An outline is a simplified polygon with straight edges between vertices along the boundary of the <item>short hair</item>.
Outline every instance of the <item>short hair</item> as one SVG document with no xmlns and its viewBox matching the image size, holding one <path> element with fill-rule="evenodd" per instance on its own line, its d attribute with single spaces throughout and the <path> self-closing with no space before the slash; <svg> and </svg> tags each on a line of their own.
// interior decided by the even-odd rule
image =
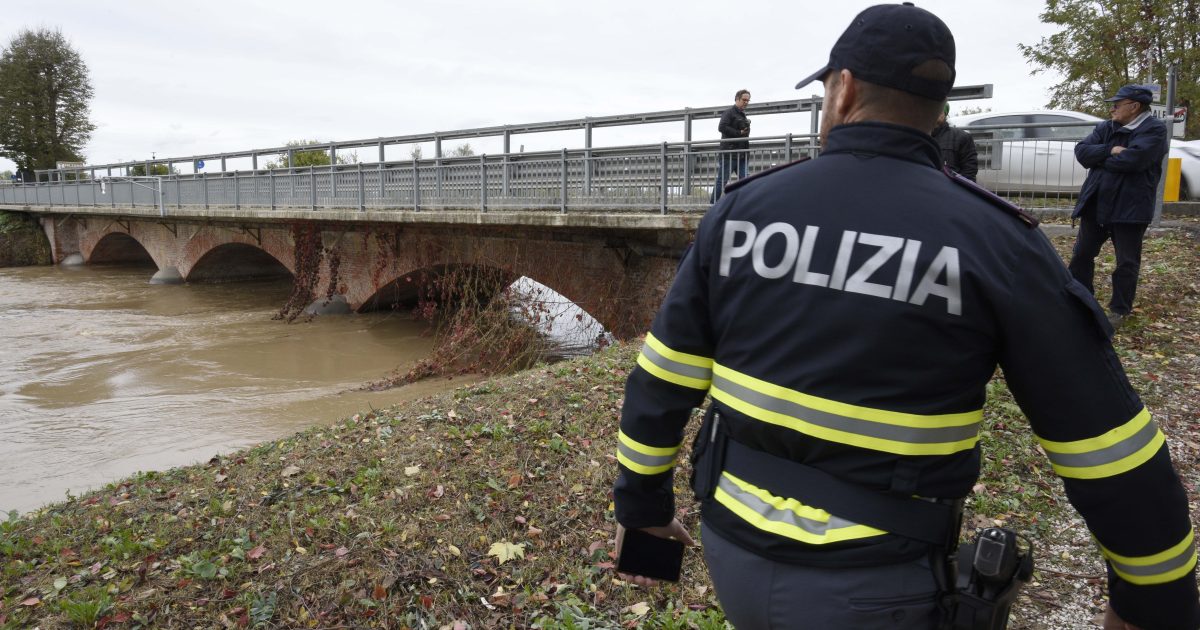
<svg viewBox="0 0 1200 630">
<path fill-rule="evenodd" d="M 943 99 L 930 99 L 900 90 L 875 84 L 855 78 L 861 96 L 860 101 L 864 110 L 881 120 L 912 127 L 928 132 L 934 128 L 947 102 Z M 929 80 L 951 82 L 955 73 L 945 61 L 933 59 L 922 63 L 912 70 L 912 74 Z"/>
<path fill-rule="evenodd" d="M 1143 112 L 1150 111 L 1151 107 L 1150 103 L 1144 103 L 1140 101 L 1133 101 L 1139 105 L 1137 115 L 1140 116 Z"/>
<path fill-rule="evenodd" d="M 741 89 L 736 92 L 735 97 L 735 101 L 740 100 L 743 95 L 748 95 L 750 94 L 749 90 Z"/>
</svg>

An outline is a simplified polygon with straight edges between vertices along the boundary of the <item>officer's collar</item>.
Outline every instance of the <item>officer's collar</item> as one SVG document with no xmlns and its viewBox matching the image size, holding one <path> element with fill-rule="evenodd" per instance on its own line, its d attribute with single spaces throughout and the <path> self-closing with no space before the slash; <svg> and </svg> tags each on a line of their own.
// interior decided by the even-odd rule
<svg viewBox="0 0 1200 630">
<path fill-rule="evenodd" d="M 930 135 L 913 128 L 889 123 L 871 121 L 839 125 L 830 130 L 827 140 L 827 146 L 822 150 L 821 155 L 840 153 L 873 154 L 883 155 L 917 162 L 939 168 L 942 163 L 940 148 Z"/>
</svg>

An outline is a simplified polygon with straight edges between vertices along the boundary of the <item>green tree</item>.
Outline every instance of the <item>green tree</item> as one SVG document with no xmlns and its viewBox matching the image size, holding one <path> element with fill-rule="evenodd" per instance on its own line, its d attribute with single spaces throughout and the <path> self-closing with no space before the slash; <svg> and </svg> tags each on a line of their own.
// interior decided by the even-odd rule
<svg viewBox="0 0 1200 630">
<path fill-rule="evenodd" d="M 1179 63 L 1177 104 L 1191 106 L 1200 94 L 1200 0 L 1046 0 L 1046 6 L 1040 17 L 1042 22 L 1059 26 L 1061 30 L 1031 45 L 1018 45 L 1022 55 L 1036 67 L 1034 72 L 1055 71 L 1064 79 L 1051 90 L 1049 107 L 1078 110 L 1106 117 L 1109 109 L 1103 99 L 1113 94 L 1120 86 L 1131 83 L 1157 83 L 1163 86 L 1165 100 L 1167 66 L 1174 61 Z M 1200 117 L 1193 110 L 1189 116 L 1187 135 L 1192 138 L 1200 133 Z"/>
<path fill-rule="evenodd" d="M 179 174 L 178 169 L 173 166 L 169 167 L 165 164 L 150 164 L 150 175 L 155 176 L 175 175 Z M 128 174 L 130 176 L 146 176 L 147 170 L 145 164 L 141 164 L 130 167 Z"/>
<path fill-rule="evenodd" d="M 60 31 L 42 30 L 21 30 L 0 53 L 0 155 L 15 161 L 18 170 L 54 169 L 57 161 L 83 161 L 82 150 L 96 126 L 89 121 L 89 102 L 93 95 L 86 65 Z"/>
<path fill-rule="evenodd" d="M 451 153 L 451 157 L 465 157 L 474 156 L 475 152 L 469 143 L 464 143 L 454 148 Z"/>
<path fill-rule="evenodd" d="M 323 166 L 328 166 L 331 162 L 327 144 L 317 140 L 295 140 L 287 142 L 285 146 L 293 149 L 291 154 L 294 158 L 294 168 L 300 168 Z M 287 152 L 279 154 L 277 161 L 271 161 L 265 166 L 269 169 L 284 169 L 293 167 L 289 161 L 289 156 Z M 337 155 L 337 164 L 346 164 L 357 163 L 357 152 L 352 152 L 348 155 Z M 313 147 L 318 146 L 323 148 L 296 150 L 305 147 Z"/>
<path fill-rule="evenodd" d="M 0 172 L 0 185 L 8 183 L 12 183 L 12 179 L 14 174 L 12 170 L 5 170 Z"/>
</svg>

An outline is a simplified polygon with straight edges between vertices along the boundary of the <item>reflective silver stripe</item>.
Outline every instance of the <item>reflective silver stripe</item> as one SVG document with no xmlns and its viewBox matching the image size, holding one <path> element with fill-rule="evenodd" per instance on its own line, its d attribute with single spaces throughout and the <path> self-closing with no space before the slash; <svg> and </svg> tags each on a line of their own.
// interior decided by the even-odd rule
<svg viewBox="0 0 1200 630">
<path fill-rule="evenodd" d="M 859 525 L 831 514 L 828 522 L 822 522 L 802 517 L 790 510 L 779 510 L 768 504 L 756 496 L 744 491 L 722 474 L 718 482 L 718 487 L 737 501 L 765 519 L 794 526 L 814 535 L 825 536 L 828 531 L 850 527 Z"/>
<path fill-rule="evenodd" d="M 649 468 L 654 468 L 666 466 L 670 466 L 675 461 L 675 454 L 658 456 L 645 454 L 637 451 L 625 444 L 618 442 L 618 452 L 626 458 L 636 463 Z"/>
<path fill-rule="evenodd" d="M 1195 549 L 1194 541 L 1189 545 L 1180 554 L 1158 563 L 1146 565 L 1136 565 L 1120 562 L 1106 555 L 1108 560 L 1118 572 L 1135 577 L 1153 577 L 1182 567 L 1191 562 Z"/>
<path fill-rule="evenodd" d="M 1150 420 L 1143 428 L 1136 433 L 1111 446 L 1083 453 L 1063 453 L 1046 450 L 1047 456 L 1053 464 L 1060 466 L 1081 468 L 1102 466 L 1116 462 L 1136 453 L 1154 440 L 1159 431 L 1155 421 Z"/>
<path fill-rule="evenodd" d="M 711 368 L 699 367 L 672 360 L 662 355 L 647 342 L 642 349 L 642 355 L 654 364 L 663 369 L 680 375 L 705 381 L 711 381 L 712 377 L 712 372 Z"/>
<path fill-rule="evenodd" d="M 745 402 L 766 410 L 803 420 L 809 423 L 830 429 L 869 437 L 913 444 L 932 444 L 951 443 L 976 438 L 980 423 L 976 422 L 968 425 L 936 428 L 920 428 L 889 424 L 852 418 L 823 411 L 763 394 L 717 375 L 713 379 L 713 386 Z"/>
</svg>

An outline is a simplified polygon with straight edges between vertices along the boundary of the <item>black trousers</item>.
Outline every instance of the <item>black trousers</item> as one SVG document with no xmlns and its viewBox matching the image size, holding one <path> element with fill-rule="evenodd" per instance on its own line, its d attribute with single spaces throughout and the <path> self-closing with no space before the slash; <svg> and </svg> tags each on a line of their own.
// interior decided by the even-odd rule
<svg viewBox="0 0 1200 630">
<path fill-rule="evenodd" d="M 1093 280 L 1095 268 L 1094 260 L 1106 240 L 1112 239 L 1116 260 L 1116 266 L 1112 274 L 1112 296 L 1109 303 L 1109 311 L 1126 316 L 1131 312 L 1138 282 L 1144 234 L 1148 226 L 1144 224 L 1117 224 L 1101 225 L 1096 222 L 1093 212 L 1085 212 L 1080 218 L 1080 226 L 1068 268 L 1073 277 L 1094 294 Z"/>
<path fill-rule="evenodd" d="M 739 630 L 934 630 L 943 627 L 944 620 L 939 601 L 940 592 L 929 559 L 924 557 L 902 564 L 840 569 L 810 567 L 771 561 L 744 549 L 726 539 L 702 522 L 701 533 L 704 556 L 726 619 Z"/>
</svg>

